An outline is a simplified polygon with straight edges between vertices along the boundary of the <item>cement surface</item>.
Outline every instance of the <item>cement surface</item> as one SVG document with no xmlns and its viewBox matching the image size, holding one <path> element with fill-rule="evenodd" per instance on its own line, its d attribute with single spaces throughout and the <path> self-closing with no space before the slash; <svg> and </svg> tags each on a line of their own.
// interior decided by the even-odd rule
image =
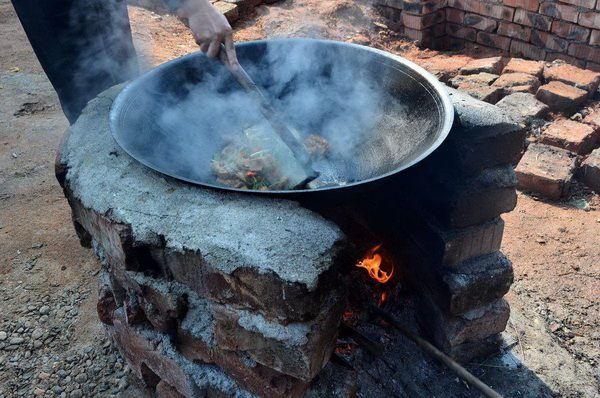
<svg viewBox="0 0 600 398">
<path fill-rule="evenodd" d="M 199 251 L 207 263 L 225 273 L 230 273 L 241 267 L 252 267 L 261 272 L 273 272 L 286 281 L 304 284 L 309 289 L 315 289 L 319 275 L 330 267 L 344 237 L 336 225 L 315 213 L 301 207 L 298 203 L 282 199 L 269 199 L 248 195 L 223 193 L 182 183 L 146 168 L 124 152 L 113 139 L 109 131 L 108 114 L 111 104 L 121 88 L 113 87 L 88 104 L 79 120 L 72 126 L 60 160 L 69 167 L 66 180 L 73 194 L 83 205 L 116 221 L 131 225 L 135 240 L 139 242 L 158 245 L 159 237 L 164 237 L 167 247 L 180 251 L 187 250 Z"/>
</svg>

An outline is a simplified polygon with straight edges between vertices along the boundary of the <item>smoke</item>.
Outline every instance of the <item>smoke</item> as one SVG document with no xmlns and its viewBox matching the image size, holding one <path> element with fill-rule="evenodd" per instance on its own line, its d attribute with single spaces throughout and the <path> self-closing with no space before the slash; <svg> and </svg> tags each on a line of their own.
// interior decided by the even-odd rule
<svg viewBox="0 0 600 398">
<path fill-rule="evenodd" d="M 251 76 L 266 92 L 268 97 L 287 123 L 295 128 L 303 135 L 318 134 L 329 142 L 331 163 L 351 180 L 360 178 L 359 171 L 353 169 L 347 165 L 356 165 L 358 154 L 362 152 L 366 142 L 373 138 L 374 129 L 388 105 L 389 97 L 383 94 L 372 77 L 372 66 L 367 58 L 351 57 L 334 46 L 321 47 L 310 43 L 275 41 L 269 43 L 265 52 L 254 62 L 245 62 L 246 57 L 241 54 L 241 62 Z M 154 157 L 168 163 L 176 159 L 180 167 L 179 172 L 192 178 L 214 183 L 214 177 L 211 173 L 211 162 L 214 155 L 229 143 L 239 139 L 245 128 L 264 122 L 257 103 L 239 88 L 227 69 L 218 65 L 217 61 L 206 63 L 203 77 L 200 82 L 185 84 L 182 89 L 186 95 L 177 94 L 168 99 L 159 117 L 159 123 L 170 138 L 152 148 Z"/>
</svg>

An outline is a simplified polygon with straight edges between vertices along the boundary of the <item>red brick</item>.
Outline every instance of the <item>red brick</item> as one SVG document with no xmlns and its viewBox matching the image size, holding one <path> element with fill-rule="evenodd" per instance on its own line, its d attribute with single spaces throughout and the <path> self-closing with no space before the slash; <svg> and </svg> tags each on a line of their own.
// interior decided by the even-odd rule
<svg viewBox="0 0 600 398">
<path fill-rule="evenodd" d="M 504 5 L 516 8 L 521 8 L 525 9 L 529 11 L 537 11 L 540 3 L 539 0 L 503 0 Z"/>
<path fill-rule="evenodd" d="M 447 82 L 458 73 L 460 69 L 468 63 L 468 59 L 464 57 L 435 56 L 427 59 L 418 60 L 418 64 L 437 77 L 440 81 Z"/>
<path fill-rule="evenodd" d="M 513 21 L 518 24 L 524 25 L 532 27 L 536 29 L 540 29 L 546 31 L 550 31 L 552 19 L 550 17 L 527 11 L 523 9 L 517 9 L 515 12 Z"/>
<path fill-rule="evenodd" d="M 500 49 L 505 51 L 509 51 L 511 39 L 510 38 L 491 33 L 484 32 L 480 31 L 477 35 L 477 42 L 484 45 L 491 47 Z"/>
<path fill-rule="evenodd" d="M 583 120 L 583 122 L 596 127 L 600 128 L 600 108 L 596 108 L 596 109 L 589 113 Z"/>
<path fill-rule="evenodd" d="M 600 46 L 600 30 L 592 30 L 589 43 L 591 45 Z"/>
<path fill-rule="evenodd" d="M 492 57 L 488 58 L 474 59 L 461 68 L 460 74 L 466 75 L 479 73 L 486 72 L 486 73 L 499 74 L 503 68 L 504 64 L 504 59 L 501 57 Z"/>
<path fill-rule="evenodd" d="M 574 57 L 582 59 L 596 63 L 600 63 L 600 48 L 582 44 L 572 43 L 569 47 L 568 54 Z"/>
<path fill-rule="evenodd" d="M 476 84 L 488 86 L 492 84 L 499 76 L 497 75 L 483 72 L 483 73 L 474 74 L 468 75 L 459 75 L 450 80 L 450 85 L 456 88 L 463 84 Z"/>
<path fill-rule="evenodd" d="M 587 12 L 583 12 L 579 15 L 578 24 L 587 27 L 592 28 L 596 28 L 600 27 L 600 12 L 589 11 Z"/>
<path fill-rule="evenodd" d="M 490 32 L 496 31 L 497 24 L 496 20 L 490 18 L 475 14 L 470 13 L 465 15 L 463 22 L 464 26 L 472 27 L 479 30 Z"/>
<path fill-rule="evenodd" d="M 462 91 L 466 93 L 479 100 L 494 104 L 499 101 L 502 95 L 502 89 L 486 85 L 474 83 L 460 83 L 457 88 Z"/>
<path fill-rule="evenodd" d="M 510 7 L 486 3 L 479 0 L 449 0 L 448 5 L 454 8 L 496 18 L 511 21 L 514 14 L 514 9 Z"/>
<path fill-rule="evenodd" d="M 588 69 L 596 72 L 600 72 L 600 64 L 598 64 L 591 62 L 587 62 L 585 66 Z"/>
<path fill-rule="evenodd" d="M 568 49 L 569 43 L 567 40 L 558 37 L 542 31 L 536 31 L 534 30 L 531 35 L 531 43 L 537 46 L 548 49 L 558 52 L 566 53 Z"/>
<path fill-rule="evenodd" d="M 404 12 L 403 12 L 401 16 L 401 20 L 404 26 L 409 28 L 418 30 L 422 30 L 443 21 L 445 17 L 445 13 L 441 10 L 436 12 L 420 16 L 418 15 L 414 15 Z"/>
<path fill-rule="evenodd" d="M 596 149 L 583 161 L 580 167 L 577 175 L 580 180 L 585 184 L 596 192 L 600 194 L 600 149 Z"/>
<path fill-rule="evenodd" d="M 540 142 L 545 144 L 554 146 L 574 152 L 578 154 L 585 154 L 590 152 L 593 148 L 597 141 L 599 129 L 596 127 L 566 119 L 556 121 L 546 128 L 540 138 Z"/>
<path fill-rule="evenodd" d="M 572 6 L 547 1 L 541 4 L 539 9 L 539 13 L 547 16 L 572 22 L 577 24 L 579 12 L 577 8 Z"/>
<path fill-rule="evenodd" d="M 551 82 L 540 87 L 536 95 L 536 98 L 549 106 L 554 112 L 562 112 L 569 115 L 578 110 L 587 97 L 587 91 L 582 90 L 558 81 L 551 81 Z"/>
<path fill-rule="evenodd" d="M 425 14 L 433 12 L 446 7 L 445 1 L 433 0 L 426 1 L 422 0 L 398 0 L 401 5 L 400 7 L 406 12 L 414 14 Z"/>
<path fill-rule="evenodd" d="M 552 33 L 568 40 L 573 41 L 586 42 L 590 34 L 590 30 L 586 28 L 573 24 L 558 20 L 552 21 Z"/>
<path fill-rule="evenodd" d="M 596 0 L 559 0 L 563 3 L 571 4 L 571 5 L 588 8 L 589 9 L 593 9 L 596 2 Z"/>
<path fill-rule="evenodd" d="M 534 45 L 517 40 L 513 40 L 511 44 L 510 51 L 511 54 L 518 57 L 522 57 L 532 59 L 544 59 L 546 55 L 546 51 L 535 46 Z"/>
<path fill-rule="evenodd" d="M 535 76 L 539 78 L 542 76 L 544 67 L 543 62 L 527 60 L 516 58 L 512 58 L 507 64 L 503 70 L 503 73 L 524 73 Z"/>
<path fill-rule="evenodd" d="M 527 191 L 533 191 L 553 200 L 557 200 L 567 193 L 571 182 L 576 165 L 576 155 L 566 150 L 542 144 L 535 143 L 530 145 L 520 162 L 515 170 L 517 176 L 519 189 Z"/>
<path fill-rule="evenodd" d="M 446 21 L 449 22 L 458 24 L 462 24 L 464 16 L 465 16 L 465 12 L 463 11 L 452 8 L 447 8 L 446 11 Z"/>
<path fill-rule="evenodd" d="M 585 68 L 586 64 L 584 60 L 579 59 L 575 58 L 563 53 L 549 52 L 548 52 L 546 56 L 546 61 L 553 61 L 560 60 L 566 62 L 570 64 L 578 67 Z"/>
<path fill-rule="evenodd" d="M 504 95 L 509 95 L 518 92 L 522 92 L 535 93 L 540 85 L 540 82 L 538 78 L 532 75 L 524 73 L 503 73 L 492 85 L 493 87 L 497 87 L 502 89 Z"/>
<path fill-rule="evenodd" d="M 583 69 L 567 64 L 551 64 L 544 68 L 544 78 L 548 81 L 559 81 L 581 89 L 591 93 L 595 92 L 600 84 L 600 74 L 598 73 Z"/>
<path fill-rule="evenodd" d="M 529 42 L 531 35 L 531 29 L 527 27 L 512 23 L 508 22 L 500 21 L 497 33 L 501 35 L 522 40 Z"/>
<path fill-rule="evenodd" d="M 476 41 L 477 31 L 473 28 L 465 27 L 461 25 L 447 23 L 446 27 L 446 31 L 448 35 L 462 39 L 472 41 Z"/>
</svg>

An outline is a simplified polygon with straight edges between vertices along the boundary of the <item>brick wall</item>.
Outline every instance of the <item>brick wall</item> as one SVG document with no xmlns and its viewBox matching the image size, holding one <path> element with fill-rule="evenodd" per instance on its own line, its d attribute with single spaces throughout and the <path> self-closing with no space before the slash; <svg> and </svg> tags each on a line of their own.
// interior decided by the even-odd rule
<svg viewBox="0 0 600 398">
<path fill-rule="evenodd" d="M 391 27 L 425 46 L 437 48 L 456 48 L 468 42 L 499 49 L 508 54 L 520 57 L 551 61 L 557 59 L 563 59 L 579 66 L 596 69 L 600 68 L 600 0 L 411 0 L 374 0 L 377 6 L 388 20 Z"/>
</svg>

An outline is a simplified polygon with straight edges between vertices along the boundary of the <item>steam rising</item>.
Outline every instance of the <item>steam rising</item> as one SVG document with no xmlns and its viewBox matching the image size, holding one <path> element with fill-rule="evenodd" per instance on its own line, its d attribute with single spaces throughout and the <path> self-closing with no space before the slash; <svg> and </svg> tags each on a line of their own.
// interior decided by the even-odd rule
<svg viewBox="0 0 600 398">
<path fill-rule="evenodd" d="M 345 58 L 343 54 L 329 47 L 325 50 L 310 44 L 275 42 L 269 44 L 263 57 L 256 63 L 243 65 L 255 81 L 266 90 L 269 98 L 286 121 L 305 135 L 314 134 L 321 135 L 329 141 L 333 162 L 339 165 L 356 164 L 356 150 L 369 139 L 376 124 L 380 119 L 389 97 L 384 97 L 367 74 L 367 65 L 357 64 L 357 58 Z M 182 89 L 187 93 L 182 97 L 178 95 L 168 100 L 171 105 L 165 108 L 159 119 L 159 124 L 170 134 L 176 135 L 176 145 L 154 147 L 155 155 L 167 162 L 174 158 L 186 160 L 177 163 L 193 165 L 192 176 L 207 181 L 214 181 L 211 171 L 211 161 L 215 153 L 242 134 L 244 129 L 264 121 L 256 102 L 239 88 L 227 69 L 216 64 L 204 71 L 203 81 L 192 84 L 188 82 Z M 347 166 L 341 166 L 345 175 L 349 173 Z"/>
</svg>

